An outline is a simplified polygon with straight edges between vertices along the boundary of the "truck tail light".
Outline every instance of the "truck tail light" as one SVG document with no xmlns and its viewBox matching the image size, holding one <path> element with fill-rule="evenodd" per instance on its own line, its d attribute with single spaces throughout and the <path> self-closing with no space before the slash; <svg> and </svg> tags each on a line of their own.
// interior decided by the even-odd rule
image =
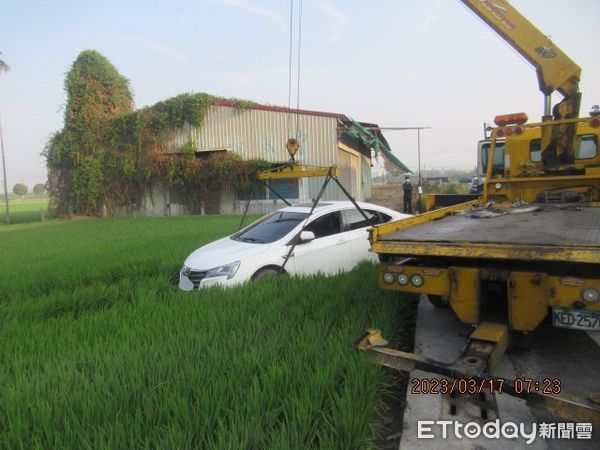
<svg viewBox="0 0 600 450">
<path fill-rule="evenodd" d="M 409 277 L 405 274 L 404 273 L 400 273 L 397 277 L 397 280 L 400 285 L 407 285 L 409 281 Z"/>
<path fill-rule="evenodd" d="M 385 272 L 383 276 L 383 279 L 386 284 L 392 284 L 394 281 L 394 274 L 390 272 Z"/>
<path fill-rule="evenodd" d="M 424 284 L 424 280 L 422 276 L 418 274 L 414 274 L 411 278 L 411 284 L 416 287 L 420 287 Z"/>
<path fill-rule="evenodd" d="M 597 289 L 591 288 L 582 289 L 581 296 L 584 302 L 589 304 L 592 303 L 597 303 L 600 299 L 600 293 Z"/>
</svg>

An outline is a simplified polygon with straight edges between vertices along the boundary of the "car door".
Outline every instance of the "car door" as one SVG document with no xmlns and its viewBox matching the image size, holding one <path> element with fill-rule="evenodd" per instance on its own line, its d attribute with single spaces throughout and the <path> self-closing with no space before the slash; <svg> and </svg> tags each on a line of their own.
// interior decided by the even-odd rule
<svg viewBox="0 0 600 450">
<path fill-rule="evenodd" d="M 309 222 L 304 230 L 314 232 L 315 240 L 298 244 L 294 249 L 293 258 L 294 270 L 296 274 L 314 274 L 320 272 L 326 274 L 332 274 L 352 268 L 352 252 L 350 243 L 344 236 L 340 211 L 335 211 L 316 218 Z"/>
<path fill-rule="evenodd" d="M 374 225 L 388 221 L 391 217 L 378 211 L 369 209 L 363 209 L 367 219 L 355 208 L 343 210 L 345 232 L 346 238 L 350 243 L 352 254 L 352 261 L 354 265 L 366 260 L 377 262 L 377 255 L 369 251 L 370 247 L 370 243 L 368 239 L 368 228 Z"/>
</svg>

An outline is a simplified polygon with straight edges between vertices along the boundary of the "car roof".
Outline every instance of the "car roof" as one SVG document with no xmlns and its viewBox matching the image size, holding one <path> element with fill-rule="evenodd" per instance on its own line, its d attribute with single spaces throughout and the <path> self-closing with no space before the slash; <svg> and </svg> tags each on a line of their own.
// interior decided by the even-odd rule
<svg viewBox="0 0 600 450">
<path fill-rule="evenodd" d="M 354 209 L 355 205 L 350 201 L 326 201 L 324 202 L 319 202 L 315 208 L 314 213 L 325 213 L 342 209 Z M 313 205 L 312 203 L 304 203 L 302 204 L 290 206 L 280 209 L 280 211 L 297 212 L 302 212 L 309 213 Z M 384 211 L 388 211 L 395 214 L 401 214 L 399 213 L 379 205 L 363 202 L 356 202 L 362 209 L 371 209 L 375 208 Z"/>
</svg>

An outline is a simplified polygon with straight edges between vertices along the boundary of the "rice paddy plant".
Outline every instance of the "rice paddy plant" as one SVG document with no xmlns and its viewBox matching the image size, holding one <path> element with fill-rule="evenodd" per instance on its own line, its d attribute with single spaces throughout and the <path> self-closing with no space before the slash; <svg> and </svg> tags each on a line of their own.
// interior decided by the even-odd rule
<svg viewBox="0 0 600 450">
<path fill-rule="evenodd" d="M 34 222 L 41 222 L 42 210 L 46 215 L 48 206 L 48 198 L 43 198 L 41 199 L 9 199 L 9 216 L 11 224 L 20 224 Z M 0 229 L 6 225 L 6 211 L 4 197 L 0 195 Z"/>
<path fill-rule="evenodd" d="M 233 216 L 213 217 L 196 217 L 121 219 L 84 219 L 72 221 L 52 221 L 46 224 L 29 224 L 7 227 L 0 231 L 0 251 L 3 261 L 0 273 L 0 301 L 9 299 L 19 293 L 31 296 L 51 293 L 58 289 L 72 290 L 73 286 L 82 286 L 95 282 L 114 282 L 126 278 L 132 279 L 155 274 L 176 274 L 186 256 L 194 249 L 219 237 L 234 232 L 239 224 L 239 217 Z"/>
<path fill-rule="evenodd" d="M 377 326 L 397 342 L 412 319 L 412 305 L 377 290 L 374 267 L 366 263 L 350 273 L 333 277 L 281 278 L 261 281 L 234 289 L 213 288 L 195 292 L 179 292 L 171 277 L 189 251 L 236 228 L 238 218 L 213 218 L 89 220 L 18 229 L 10 233 L 10 245 L 0 234 L 0 251 L 8 252 L 13 261 L 4 259 L 0 268 L 3 293 L 0 307 L 0 448 L 61 448 L 336 449 L 373 448 L 379 428 L 378 404 L 388 381 L 384 372 L 354 350 L 354 340 L 366 327 Z"/>
</svg>

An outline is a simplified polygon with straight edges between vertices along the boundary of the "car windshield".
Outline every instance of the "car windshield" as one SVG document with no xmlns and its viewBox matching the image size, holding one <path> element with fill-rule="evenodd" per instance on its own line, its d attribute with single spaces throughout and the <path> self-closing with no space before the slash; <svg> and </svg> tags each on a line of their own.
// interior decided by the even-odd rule
<svg viewBox="0 0 600 450">
<path fill-rule="evenodd" d="M 306 213 L 281 211 L 277 211 L 266 216 L 239 233 L 234 234 L 231 238 L 237 241 L 256 243 L 271 243 L 281 238 L 287 234 L 309 215 Z"/>
</svg>

